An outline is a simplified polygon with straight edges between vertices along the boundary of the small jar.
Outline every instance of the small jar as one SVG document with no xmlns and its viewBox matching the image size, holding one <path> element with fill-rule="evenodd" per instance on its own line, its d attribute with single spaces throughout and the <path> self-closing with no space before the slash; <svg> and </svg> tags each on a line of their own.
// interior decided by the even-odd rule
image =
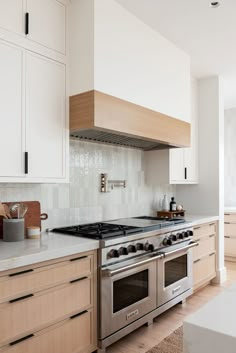
<svg viewBox="0 0 236 353">
<path fill-rule="evenodd" d="M 36 226 L 30 226 L 26 228 L 26 234 L 28 239 L 39 239 L 40 237 L 41 232 L 40 231 L 40 227 Z"/>
</svg>

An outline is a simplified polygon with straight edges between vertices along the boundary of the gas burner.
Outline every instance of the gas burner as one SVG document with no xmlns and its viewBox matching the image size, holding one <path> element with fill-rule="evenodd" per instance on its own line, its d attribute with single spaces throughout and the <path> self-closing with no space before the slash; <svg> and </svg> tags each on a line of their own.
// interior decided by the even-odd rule
<svg viewBox="0 0 236 353">
<path fill-rule="evenodd" d="M 101 223 L 95 223 L 82 225 L 78 225 L 60 228 L 56 228 L 51 231 L 54 232 L 77 236 L 92 238 L 97 239 L 103 239 L 113 237 L 125 236 L 131 234 L 144 231 L 143 230 L 143 229 L 139 227 L 122 225 L 117 225 L 106 223 Z"/>
</svg>

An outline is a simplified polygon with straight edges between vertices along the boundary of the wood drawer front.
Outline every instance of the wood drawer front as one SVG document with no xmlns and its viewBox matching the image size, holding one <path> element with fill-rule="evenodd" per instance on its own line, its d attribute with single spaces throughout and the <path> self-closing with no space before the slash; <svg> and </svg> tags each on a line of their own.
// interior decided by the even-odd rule
<svg viewBox="0 0 236 353">
<path fill-rule="evenodd" d="M 224 217 L 224 221 L 227 222 L 229 222 L 236 223 L 236 213 L 225 213 Z"/>
<path fill-rule="evenodd" d="M 206 255 L 208 255 L 216 251 L 216 235 L 214 234 L 195 240 L 198 240 L 199 245 L 193 248 L 193 260 L 196 260 Z"/>
<path fill-rule="evenodd" d="M 194 227 L 194 240 L 202 237 L 211 235 L 216 233 L 216 223 L 208 223 L 210 224 L 206 224 L 199 226 Z"/>
<path fill-rule="evenodd" d="M 232 237 L 232 236 L 228 238 L 226 235 L 225 238 L 223 239 L 225 239 L 224 243 L 225 247 L 225 255 L 228 256 L 234 256 L 232 257 L 236 256 L 236 237 Z"/>
<path fill-rule="evenodd" d="M 7 276 L 0 278 L 0 303 L 12 299 L 25 295 L 28 293 L 34 293 L 41 290 L 52 287 L 62 283 L 65 283 L 72 279 L 90 275 L 92 271 L 93 263 L 93 256 L 88 256 L 84 257 L 80 257 L 57 264 L 34 269 L 30 269 L 23 271 L 19 270 L 9 276 Z"/>
<path fill-rule="evenodd" d="M 94 334 L 93 329 L 93 311 L 83 312 L 80 316 L 64 321 L 61 323 L 53 326 L 46 330 L 39 332 L 33 337 L 20 342 L 14 345 L 0 349 L 0 353 L 85 353 L 90 352 L 96 349 L 96 343 L 93 338 Z"/>
<path fill-rule="evenodd" d="M 215 276 L 216 270 L 216 258 L 215 254 L 213 254 L 205 257 L 193 263 L 193 278 L 194 286 L 195 286 L 199 283 L 209 280 Z"/>
<path fill-rule="evenodd" d="M 224 225 L 225 235 L 228 236 L 236 236 L 236 224 L 229 224 L 225 223 Z"/>
<path fill-rule="evenodd" d="M 93 303 L 93 295 L 92 278 L 86 278 L 68 285 L 59 286 L 54 290 L 49 290 L 44 292 L 40 292 L 29 298 L 27 298 L 11 303 L 5 303 L 0 305 L 0 347 L 5 342 L 11 341 L 41 329 L 46 325 L 54 324 L 56 322 L 64 319 L 74 313 L 91 307 Z"/>
</svg>

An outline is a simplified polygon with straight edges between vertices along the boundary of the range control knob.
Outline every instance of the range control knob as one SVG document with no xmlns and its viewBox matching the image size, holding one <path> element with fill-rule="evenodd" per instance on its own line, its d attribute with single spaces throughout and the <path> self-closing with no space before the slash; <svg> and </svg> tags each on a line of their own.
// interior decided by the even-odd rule
<svg viewBox="0 0 236 353">
<path fill-rule="evenodd" d="M 123 247 L 119 248 L 118 252 L 120 256 L 124 255 L 128 255 L 128 251 L 126 247 Z"/>
<path fill-rule="evenodd" d="M 169 239 L 168 238 L 164 238 L 162 242 L 163 245 L 165 246 L 169 245 L 168 244 Z"/>
<path fill-rule="evenodd" d="M 187 231 L 184 232 L 184 236 L 186 239 L 189 235 Z"/>
<path fill-rule="evenodd" d="M 178 240 L 177 235 L 173 234 L 170 236 L 170 237 L 172 241 L 177 241 Z"/>
<path fill-rule="evenodd" d="M 154 251 L 154 245 L 153 244 L 149 244 L 148 247 L 148 251 Z"/>
<path fill-rule="evenodd" d="M 168 246 L 172 245 L 172 241 L 169 237 L 167 240 L 167 244 Z"/>
<path fill-rule="evenodd" d="M 183 239 L 184 238 L 184 234 L 183 233 L 179 233 L 177 234 L 179 239 Z"/>
<path fill-rule="evenodd" d="M 129 245 L 127 249 L 128 251 L 128 253 L 135 253 L 136 251 L 136 247 L 133 245 Z"/>
<path fill-rule="evenodd" d="M 144 250 L 144 245 L 141 243 L 137 243 L 136 246 L 137 251 Z"/>
<path fill-rule="evenodd" d="M 110 258 L 118 258 L 119 257 L 119 253 L 118 250 L 114 249 L 110 250 L 110 252 L 108 254 Z"/>
<path fill-rule="evenodd" d="M 149 251 L 149 245 L 151 245 L 147 242 L 146 244 L 145 242 L 144 249 L 145 251 Z"/>
<path fill-rule="evenodd" d="M 187 230 L 188 236 L 193 236 L 193 231 L 192 230 L 188 230 L 188 232 Z"/>
</svg>

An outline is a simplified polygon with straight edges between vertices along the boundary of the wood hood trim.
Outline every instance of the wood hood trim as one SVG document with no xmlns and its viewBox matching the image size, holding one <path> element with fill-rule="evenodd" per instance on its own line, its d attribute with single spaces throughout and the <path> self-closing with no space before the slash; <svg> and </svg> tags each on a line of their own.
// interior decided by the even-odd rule
<svg viewBox="0 0 236 353">
<path fill-rule="evenodd" d="M 94 90 L 75 95 L 70 97 L 70 129 L 71 133 L 89 129 L 100 130 L 124 136 L 135 137 L 144 140 L 151 140 L 172 147 L 190 147 L 190 136 L 191 124 L 149 109 L 112 96 L 95 90 Z"/>
</svg>

